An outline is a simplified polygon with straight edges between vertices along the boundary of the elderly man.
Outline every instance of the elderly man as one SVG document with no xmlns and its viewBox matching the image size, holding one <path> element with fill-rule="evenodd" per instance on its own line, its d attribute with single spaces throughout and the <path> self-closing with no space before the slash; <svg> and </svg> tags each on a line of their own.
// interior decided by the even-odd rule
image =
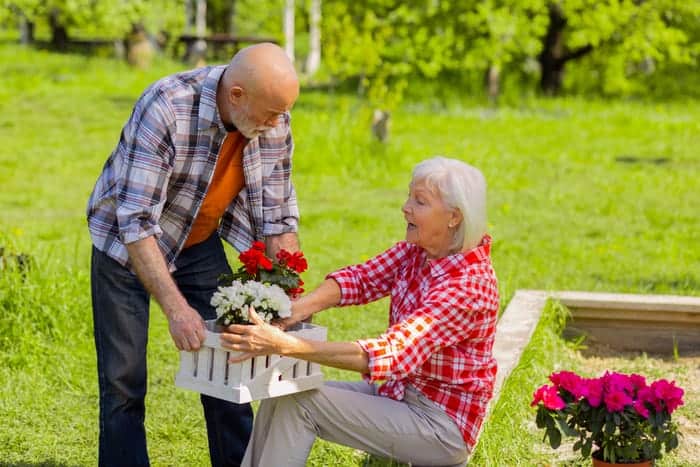
<svg viewBox="0 0 700 467">
<path fill-rule="evenodd" d="M 148 88 L 141 96 L 122 131 L 119 142 L 106 163 L 89 200 L 87 215 L 93 246 L 91 272 L 94 327 L 100 394 L 99 465 L 149 466 L 144 425 L 144 403 L 147 384 L 146 361 L 150 295 L 156 299 L 167 318 L 172 339 L 179 350 L 198 350 L 204 337 L 204 320 L 216 317 L 209 302 L 221 274 L 230 272 L 221 238 L 239 250 L 247 249 L 254 240 L 265 240 L 270 256 L 282 248 L 292 251 L 298 250 L 297 230 L 298 216 L 295 192 L 290 178 L 292 147 L 289 112 L 300 91 L 294 67 L 282 50 L 274 44 L 258 44 L 239 51 L 227 66 L 206 67 L 165 77 Z M 237 405 L 202 395 L 212 466 L 239 465 L 250 435 L 253 415 L 249 404 Z"/>
</svg>

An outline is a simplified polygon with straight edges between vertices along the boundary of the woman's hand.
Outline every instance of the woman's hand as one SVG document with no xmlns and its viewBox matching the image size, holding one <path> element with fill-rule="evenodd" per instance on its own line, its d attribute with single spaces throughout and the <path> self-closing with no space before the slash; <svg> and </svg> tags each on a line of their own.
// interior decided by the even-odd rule
<svg viewBox="0 0 700 467">
<path fill-rule="evenodd" d="M 313 314 L 304 305 L 305 301 L 303 299 L 299 299 L 295 301 L 292 301 L 291 312 L 291 316 L 287 318 L 274 320 L 272 324 L 279 327 L 283 330 L 287 330 L 296 324 L 305 320 Z"/>
<path fill-rule="evenodd" d="M 221 343 L 224 348 L 241 353 L 228 359 L 230 363 L 237 363 L 257 356 L 273 354 L 283 354 L 285 346 L 288 344 L 291 337 L 283 332 L 279 327 L 267 324 L 257 314 L 252 306 L 250 307 L 249 314 L 249 321 L 253 324 L 249 325 L 231 325 L 226 328 L 226 332 L 221 334 Z"/>
</svg>

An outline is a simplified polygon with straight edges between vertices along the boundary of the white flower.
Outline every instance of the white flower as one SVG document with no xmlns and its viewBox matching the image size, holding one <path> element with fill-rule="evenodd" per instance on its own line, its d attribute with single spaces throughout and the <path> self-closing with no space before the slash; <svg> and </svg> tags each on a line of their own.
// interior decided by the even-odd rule
<svg viewBox="0 0 700 467">
<path fill-rule="evenodd" d="M 248 281 L 244 283 L 235 280 L 230 286 L 221 287 L 213 294 L 210 304 L 216 308 L 217 318 L 224 316 L 223 324 L 227 325 L 233 322 L 243 322 L 248 321 L 248 310 L 251 305 L 263 320 L 269 323 L 273 318 L 285 318 L 291 316 L 291 302 L 282 288 L 276 285 L 263 284 L 255 281 Z"/>
</svg>

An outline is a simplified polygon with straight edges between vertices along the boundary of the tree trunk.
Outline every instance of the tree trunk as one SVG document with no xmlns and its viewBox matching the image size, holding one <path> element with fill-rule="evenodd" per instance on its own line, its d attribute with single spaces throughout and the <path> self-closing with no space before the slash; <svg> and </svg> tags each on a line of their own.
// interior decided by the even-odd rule
<svg viewBox="0 0 700 467">
<path fill-rule="evenodd" d="M 191 34 L 193 29 L 194 21 L 194 16 L 192 0 L 185 0 L 185 23 L 184 30 L 185 34 Z"/>
<path fill-rule="evenodd" d="M 494 64 L 489 67 L 487 74 L 487 89 L 489 101 L 493 106 L 497 105 L 498 98 L 500 94 L 500 67 Z"/>
<path fill-rule="evenodd" d="M 131 66 L 142 69 L 146 69 L 150 66 L 155 53 L 154 47 L 148 38 L 146 30 L 142 23 L 137 23 L 132 26 L 132 30 L 128 36 L 127 41 L 127 61 Z"/>
<path fill-rule="evenodd" d="M 236 34 L 236 24 L 235 20 L 236 10 L 236 1 L 234 0 L 230 0 L 230 9 L 229 16 L 228 33 L 232 36 Z"/>
<path fill-rule="evenodd" d="M 20 23 L 20 43 L 24 45 L 29 45 L 34 43 L 34 22 L 28 20 L 27 17 L 20 13 L 21 14 Z"/>
<path fill-rule="evenodd" d="M 538 58 L 541 66 L 540 88 L 546 94 L 552 95 L 557 93 L 561 88 L 563 77 L 564 63 L 561 59 L 564 54 L 564 49 L 563 32 L 567 22 L 560 7 L 553 3 L 549 3 L 549 22 L 544 40 L 543 48 Z"/>
<path fill-rule="evenodd" d="M 57 9 L 53 9 L 50 14 L 49 21 L 51 32 L 51 46 L 58 50 L 64 50 L 67 48 L 68 38 L 66 27 L 60 23 L 60 11 Z"/>
<path fill-rule="evenodd" d="M 206 20 L 207 4 L 206 0 L 197 0 L 196 5 L 196 20 L 195 18 L 196 35 L 199 37 L 204 37 L 206 34 Z"/>
<path fill-rule="evenodd" d="M 316 72 L 320 66 L 321 60 L 321 32 L 320 28 L 321 18 L 321 0 L 311 0 L 310 11 L 310 29 L 309 33 L 310 49 L 306 64 L 306 74 L 310 76 Z"/>
<path fill-rule="evenodd" d="M 196 0 L 195 31 L 197 37 L 202 38 L 206 36 L 206 18 L 207 4 L 206 0 Z M 189 61 L 195 66 L 204 66 L 206 59 L 207 44 L 205 40 L 201 39 L 196 41 L 195 41 L 189 55 Z"/>
<path fill-rule="evenodd" d="M 549 3 L 549 23 L 545 37 L 543 49 L 538 58 L 541 66 L 540 88 L 546 95 L 555 95 L 561 90 L 562 86 L 565 67 L 567 62 L 581 57 L 591 52 L 593 48 L 590 44 L 571 51 L 566 50 L 564 39 L 564 31 L 567 24 L 567 20 L 564 15 L 560 7 L 557 4 Z"/>
<path fill-rule="evenodd" d="M 295 60 L 294 46 L 295 32 L 295 4 L 294 0 L 285 0 L 284 21 L 285 49 L 285 51 L 292 62 Z"/>
</svg>

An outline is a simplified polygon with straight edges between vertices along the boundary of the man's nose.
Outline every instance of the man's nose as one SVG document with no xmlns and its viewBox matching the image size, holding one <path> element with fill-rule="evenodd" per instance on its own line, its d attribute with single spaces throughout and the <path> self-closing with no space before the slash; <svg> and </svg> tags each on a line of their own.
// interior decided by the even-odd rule
<svg viewBox="0 0 700 467">
<path fill-rule="evenodd" d="M 264 125 L 270 127 L 274 127 L 276 126 L 279 119 L 279 115 L 277 115 L 267 119 L 267 120 L 263 122 Z"/>
</svg>

